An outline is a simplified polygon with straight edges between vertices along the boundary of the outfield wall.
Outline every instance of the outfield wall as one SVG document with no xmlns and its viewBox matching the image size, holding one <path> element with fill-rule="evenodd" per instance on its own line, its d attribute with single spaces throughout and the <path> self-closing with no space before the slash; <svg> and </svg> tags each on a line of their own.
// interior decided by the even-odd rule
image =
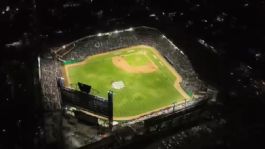
<svg viewBox="0 0 265 149">
<path fill-rule="evenodd" d="M 62 87 L 60 88 L 62 99 L 63 97 L 63 103 L 67 105 L 70 105 L 79 107 L 84 109 L 90 112 L 95 113 L 101 116 L 107 117 L 111 116 L 109 112 L 108 101 L 109 100 L 102 99 L 96 96 L 89 94 L 84 93 L 76 90 L 67 89 L 67 88 Z"/>
</svg>

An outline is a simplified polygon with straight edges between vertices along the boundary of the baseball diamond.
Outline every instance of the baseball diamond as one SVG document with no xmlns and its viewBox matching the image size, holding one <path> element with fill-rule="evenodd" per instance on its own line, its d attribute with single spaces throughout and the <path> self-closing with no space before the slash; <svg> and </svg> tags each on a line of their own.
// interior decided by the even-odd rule
<svg viewBox="0 0 265 149">
<path fill-rule="evenodd" d="M 142 45 L 138 45 L 125 48 L 119 49 L 95 55 L 89 56 L 83 60 L 71 60 L 71 62 L 67 61 L 63 64 L 62 69 L 65 80 L 65 86 L 78 90 L 77 85 L 78 82 L 84 83 L 92 86 L 92 94 L 102 97 L 106 99 L 108 90 L 112 90 L 114 94 L 113 109 L 114 120 L 127 120 L 131 118 L 135 118 L 167 107 L 175 103 L 184 102 L 182 101 L 191 99 L 191 94 L 187 94 L 180 85 L 182 78 L 176 71 L 156 49 L 150 46 Z"/>
</svg>

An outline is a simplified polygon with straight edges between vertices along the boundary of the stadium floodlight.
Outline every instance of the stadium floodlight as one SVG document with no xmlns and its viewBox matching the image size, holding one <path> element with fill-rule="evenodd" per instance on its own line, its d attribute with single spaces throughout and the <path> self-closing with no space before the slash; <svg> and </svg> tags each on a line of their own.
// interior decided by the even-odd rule
<svg viewBox="0 0 265 149">
<path fill-rule="evenodd" d="M 38 70 L 39 78 L 41 78 L 41 69 L 40 60 L 40 56 L 38 56 Z"/>
<path fill-rule="evenodd" d="M 157 15 L 153 13 L 153 14 L 148 15 L 151 17 L 155 17 Z"/>
<path fill-rule="evenodd" d="M 179 50 L 182 55 L 184 55 L 183 51 Z"/>
<path fill-rule="evenodd" d="M 133 31 L 133 28 L 131 26 L 128 30 L 127 28 L 127 31 Z"/>
</svg>

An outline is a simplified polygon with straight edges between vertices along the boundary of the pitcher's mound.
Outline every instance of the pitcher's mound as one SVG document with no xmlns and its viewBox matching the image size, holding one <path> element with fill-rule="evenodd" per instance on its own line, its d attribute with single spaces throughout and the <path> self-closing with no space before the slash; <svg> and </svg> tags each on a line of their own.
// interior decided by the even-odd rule
<svg viewBox="0 0 265 149">
<path fill-rule="evenodd" d="M 112 88 L 117 89 L 121 89 L 125 87 L 125 85 L 123 81 L 117 81 L 112 83 Z"/>
</svg>

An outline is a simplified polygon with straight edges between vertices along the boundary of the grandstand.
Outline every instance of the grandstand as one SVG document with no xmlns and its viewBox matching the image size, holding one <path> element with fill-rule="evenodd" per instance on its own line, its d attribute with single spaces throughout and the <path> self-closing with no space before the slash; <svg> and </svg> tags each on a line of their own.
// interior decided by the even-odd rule
<svg viewBox="0 0 265 149">
<path fill-rule="evenodd" d="M 73 117 L 77 113 L 87 115 L 86 119 L 92 118 L 87 121 L 96 123 L 100 127 L 109 127 L 113 131 L 118 131 L 121 129 L 133 129 L 135 133 L 139 133 L 144 127 L 148 127 L 160 118 L 164 119 L 169 116 L 187 111 L 206 101 L 211 95 L 207 86 L 199 79 L 186 55 L 164 35 L 156 29 L 147 27 L 136 27 L 133 28 L 94 35 L 84 37 L 70 43 L 51 49 L 50 53 L 46 53 L 40 56 L 38 61 L 39 65 L 39 79 L 42 91 L 44 107 L 45 111 L 52 111 L 66 109 L 65 113 L 72 113 Z M 152 47 L 157 50 L 167 60 L 170 65 L 176 69 L 178 73 L 182 78 L 180 85 L 185 92 L 191 96 L 191 99 L 176 103 L 173 103 L 169 106 L 129 120 L 121 121 L 113 121 L 113 105 L 112 100 L 105 99 L 94 95 L 84 93 L 78 90 L 75 90 L 65 85 L 65 80 L 62 67 L 65 63 L 75 63 L 85 60 L 87 57 L 112 51 L 118 49 L 136 46 L 137 45 L 144 45 Z M 84 140 L 83 145 L 85 145 L 96 141 L 95 137 L 98 133 L 92 133 L 84 137 L 91 141 L 85 142 Z"/>
</svg>

